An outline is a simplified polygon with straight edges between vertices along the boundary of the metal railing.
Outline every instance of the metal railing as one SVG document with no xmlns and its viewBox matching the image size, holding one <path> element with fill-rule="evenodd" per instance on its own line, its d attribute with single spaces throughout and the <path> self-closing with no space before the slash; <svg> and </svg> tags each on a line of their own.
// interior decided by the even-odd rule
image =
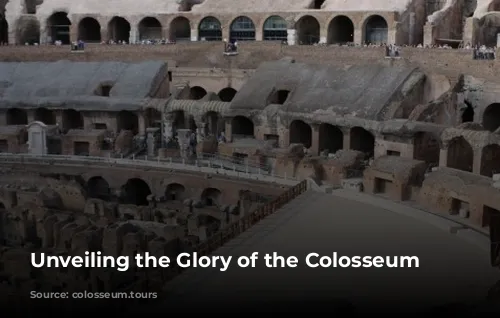
<svg viewBox="0 0 500 318">
<path fill-rule="evenodd" d="M 244 164 L 233 163 L 222 156 L 213 155 L 207 159 L 186 159 L 178 157 L 171 157 L 163 159 L 157 157 L 153 158 L 145 156 L 141 158 L 134 157 L 130 158 L 95 157 L 89 156 L 59 155 L 42 155 L 22 154 L 0 153 L 0 162 L 17 164 L 68 165 L 77 165 L 97 167 L 125 167 L 130 168 L 130 166 L 155 168 L 160 170 L 164 169 L 194 172 L 209 173 L 213 173 L 232 177 L 278 183 L 288 185 L 295 185 L 299 180 L 293 176 L 276 174 L 271 169 Z"/>
<path fill-rule="evenodd" d="M 226 227 L 222 229 L 205 241 L 199 244 L 194 250 L 200 255 L 207 255 L 219 248 L 223 246 L 223 245 L 244 232 L 268 216 L 275 213 L 278 210 L 304 192 L 308 190 L 308 184 L 307 180 L 304 180 L 286 191 L 272 201 L 258 208 L 254 211 L 231 223 Z"/>
</svg>

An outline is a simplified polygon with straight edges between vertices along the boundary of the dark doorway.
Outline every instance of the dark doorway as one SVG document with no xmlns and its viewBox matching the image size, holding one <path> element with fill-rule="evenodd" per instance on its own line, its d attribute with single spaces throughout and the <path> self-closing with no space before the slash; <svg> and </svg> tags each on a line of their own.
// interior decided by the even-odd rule
<svg viewBox="0 0 500 318">
<path fill-rule="evenodd" d="M 199 100 L 203 98 L 207 93 L 207 91 L 203 88 L 199 86 L 195 86 L 190 88 L 190 99 L 195 100 Z"/>
<path fill-rule="evenodd" d="M 9 26 L 7 21 L 1 14 L 0 17 L 0 45 L 7 45 L 9 42 Z"/>
<path fill-rule="evenodd" d="M 317 19 L 311 16 L 303 16 L 296 24 L 296 28 L 298 39 L 300 45 L 310 45 L 314 44 L 319 43 L 320 37 L 320 25 Z"/>
<path fill-rule="evenodd" d="M 88 43 L 100 43 L 102 39 L 101 36 L 101 26 L 95 18 L 87 17 L 82 19 L 79 23 L 78 28 L 78 39 Z"/>
<path fill-rule="evenodd" d="M 146 18 L 142 19 L 138 26 L 139 30 L 139 38 L 141 41 L 144 40 L 159 40 L 163 38 L 163 33 L 162 26 L 158 19 L 157 19 L 153 17 L 144 17 Z"/>
<path fill-rule="evenodd" d="M 323 123 L 319 127 L 319 151 L 322 152 L 326 150 L 330 153 L 334 153 L 338 151 L 343 149 L 343 138 L 344 140 L 343 132 L 338 127 L 328 124 Z"/>
<path fill-rule="evenodd" d="M 66 131 L 72 129 L 83 129 L 84 127 L 84 122 L 83 115 L 79 112 L 73 109 L 65 109 L 63 112 L 63 129 Z"/>
<path fill-rule="evenodd" d="M 475 121 L 474 120 L 474 116 L 475 114 L 474 109 L 470 103 L 466 102 L 465 103 L 467 106 L 463 112 L 461 118 L 462 123 L 471 122 Z"/>
<path fill-rule="evenodd" d="M 481 164 L 480 174 L 491 178 L 494 174 L 500 174 L 500 145 L 492 144 L 487 146 L 482 149 Z"/>
<path fill-rule="evenodd" d="M 172 183 L 167 186 L 165 192 L 165 196 L 166 200 L 171 201 L 182 201 L 186 198 L 185 195 L 185 191 L 186 191 L 184 186 L 178 183 Z"/>
<path fill-rule="evenodd" d="M 440 144 L 436 137 L 430 133 L 426 132 L 418 132 L 414 138 L 414 159 L 424 161 L 430 165 L 430 166 L 434 167 L 439 165 L 440 149 Z"/>
<path fill-rule="evenodd" d="M 290 124 L 289 135 L 289 144 L 303 144 L 305 148 L 310 148 L 312 144 L 312 127 L 303 121 L 299 120 L 295 120 Z"/>
<path fill-rule="evenodd" d="M 122 42 L 128 43 L 130 38 L 130 34 L 131 26 L 129 22 L 123 17 L 116 16 L 111 19 L 108 25 L 108 38 L 115 42 L 123 41 Z"/>
<path fill-rule="evenodd" d="M 207 188 L 202 192 L 201 197 L 201 201 L 207 206 L 220 206 L 221 202 L 220 201 L 222 194 L 220 190 L 215 188 Z"/>
<path fill-rule="evenodd" d="M 365 43 L 370 44 L 382 44 L 387 43 L 388 37 L 388 25 L 386 21 L 383 17 L 378 15 L 375 15 L 368 18 L 365 23 Z"/>
<path fill-rule="evenodd" d="M 183 17 L 178 17 L 173 20 L 172 21 L 170 25 L 170 36 L 169 40 L 178 42 L 185 41 L 191 41 L 191 29 L 190 22 L 187 18 Z"/>
<path fill-rule="evenodd" d="M 138 133 L 139 123 L 137 115 L 129 111 L 120 111 L 117 116 L 117 133 L 119 133 L 123 130 L 127 130 L 132 131 L 134 135 Z"/>
<path fill-rule="evenodd" d="M 237 92 L 234 88 L 228 87 L 223 89 L 218 93 L 218 95 L 220 100 L 224 102 L 231 102 L 235 96 Z"/>
<path fill-rule="evenodd" d="M 485 110 L 483 116 L 483 125 L 484 129 L 485 129 L 492 132 L 496 131 L 500 126 L 500 103 L 496 103 L 489 105 Z"/>
<path fill-rule="evenodd" d="M 232 135 L 233 139 L 236 138 L 243 138 L 254 137 L 254 126 L 253 122 L 249 118 L 242 116 L 236 116 L 232 119 L 231 123 L 232 131 Z"/>
<path fill-rule="evenodd" d="M 70 29 L 71 23 L 66 12 L 56 12 L 50 16 L 47 22 L 48 26 L 49 34 L 48 34 L 51 38 L 51 43 L 55 43 L 57 41 L 61 41 L 62 44 L 67 45 L 71 43 L 70 36 Z"/>
<path fill-rule="evenodd" d="M 363 128 L 359 127 L 352 127 L 350 133 L 350 149 L 359 151 L 365 153 L 368 158 L 372 158 L 374 154 L 375 142 L 375 138 L 372 133 Z"/>
<path fill-rule="evenodd" d="M 39 108 L 35 110 L 35 115 L 34 117 L 35 121 L 39 121 L 45 124 L 46 125 L 55 125 L 56 123 L 56 117 L 54 112 L 45 108 Z"/>
<path fill-rule="evenodd" d="M 123 188 L 124 192 L 122 198 L 123 204 L 132 204 L 142 206 L 147 206 L 148 202 L 147 198 L 151 193 L 149 186 L 144 180 L 137 178 L 132 178 L 134 179 L 129 179 L 126 183 Z"/>
<path fill-rule="evenodd" d="M 74 142 L 74 155 L 79 156 L 89 156 L 90 146 L 89 142 Z"/>
<path fill-rule="evenodd" d="M 474 155 L 472 146 L 461 136 L 453 138 L 449 143 L 448 150 L 447 167 L 465 171 L 472 172 L 473 166 L 473 159 Z"/>
<path fill-rule="evenodd" d="M 89 198 L 96 198 L 107 201 L 110 200 L 111 194 L 111 190 L 108 182 L 103 178 L 99 176 L 97 176 L 89 179 L 87 183 L 87 193 Z"/>
<path fill-rule="evenodd" d="M 341 44 L 352 43 L 354 40 L 354 25 L 351 19 L 346 16 L 341 15 L 333 18 L 329 25 L 328 30 L 328 44 Z"/>
<path fill-rule="evenodd" d="M 28 120 L 27 111 L 16 108 L 11 108 L 7 110 L 6 117 L 6 124 L 9 125 L 26 125 L 28 124 Z"/>
</svg>

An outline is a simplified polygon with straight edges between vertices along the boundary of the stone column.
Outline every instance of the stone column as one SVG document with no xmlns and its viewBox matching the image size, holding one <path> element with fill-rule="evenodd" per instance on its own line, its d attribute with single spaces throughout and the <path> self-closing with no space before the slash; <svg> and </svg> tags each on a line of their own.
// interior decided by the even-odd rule
<svg viewBox="0 0 500 318">
<path fill-rule="evenodd" d="M 147 148 L 148 156 L 152 157 L 155 156 L 156 150 L 156 139 L 153 132 L 148 132 L 147 139 Z"/>
<path fill-rule="evenodd" d="M 190 154 L 189 151 L 190 141 L 190 137 L 192 133 L 193 132 L 189 129 L 181 129 L 177 130 L 177 136 L 179 144 L 180 150 L 180 154 L 183 159 L 188 159 Z"/>
<path fill-rule="evenodd" d="M 174 117 L 172 113 L 165 113 L 163 117 L 163 122 L 162 124 L 163 128 L 162 137 L 164 138 L 164 142 L 168 145 L 168 143 L 172 140 L 173 136 L 173 125 Z"/>
<path fill-rule="evenodd" d="M 353 38 L 353 42 L 358 45 L 362 45 L 364 41 L 363 40 L 363 33 L 362 29 L 355 29 L 354 31 Z"/>
<path fill-rule="evenodd" d="M 415 26 L 416 14 L 413 12 L 410 13 L 409 22 L 409 44 L 412 45 L 417 44 L 413 42 L 415 41 L 414 40 Z"/>
<path fill-rule="evenodd" d="M 434 34 L 435 27 L 431 22 L 427 22 L 424 26 L 424 41 L 423 45 L 432 45 L 434 42 Z"/>
<path fill-rule="evenodd" d="M 191 30 L 191 41 L 194 42 L 198 41 L 198 29 L 196 28 L 192 29 Z"/>
<path fill-rule="evenodd" d="M 133 44 L 137 42 L 139 34 L 138 27 L 136 24 L 135 26 L 131 27 L 129 35 L 129 44 Z"/>
<path fill-rule="evenodd" d="M 203 158 L 203 144 L 205 137 L 206 132 L 206 128 L 207 124 L 203 122 L 200 122 L 197 126 L 197 151 L 196 153 L 198 158 L 201 159 Z"/>
<path fill-rule="evenodd" d="M 442 149 L 440 149 L 439 162 L 439 166 L 442 167 L 446 167 L 447 165 L 448 153 L 448 149 L 446 148 Z"/>
<path fill-rule="evenodd" d="M 48 31 L 46 22 L 46 18 L 44 18 L 39 20 L 40 22 L 40 36 L 39 43 L 42 44 L 50 44 L 51 40 L 51 39 L 48 38 Z"/>
<path fill-rule="evenodd" d="M 100 33 L 101 37 L 101 41 L 102 41 L 106 42 L 110 40 L 108 30 L 106 27 L 102 27 L 101 25 Z"/>
<path fill-rule="evenodd" d="M 295 29 L 288 29 L 287 32 L 287 39 L 288 45 L 296 45 L 297 40 L 297 36 L 296 31 Z"/>
<path fill-rule="evenodd" d="M 231 119 L 233 118 L 227 118 L 225 124 L 225 134 L 226 142 L 232 142 L 232 128 Z"/>
<path fill-rule="evenodd" d="M 480 175 L 481 173 L 482 154 L 482 148 L 474 148 L 473 151 L 474 151 L 473 162 L 473 173 L 476 174 Z"/>
<path fill-rule="evenodd" d="M 308 152 L 314 156 L 318 155 L 320 150 L 319 147 L 319 125 L 317 124 L 313 124 L 312 126 L 311 124 L 312 131 L 310 152 Z"/>
</svg>

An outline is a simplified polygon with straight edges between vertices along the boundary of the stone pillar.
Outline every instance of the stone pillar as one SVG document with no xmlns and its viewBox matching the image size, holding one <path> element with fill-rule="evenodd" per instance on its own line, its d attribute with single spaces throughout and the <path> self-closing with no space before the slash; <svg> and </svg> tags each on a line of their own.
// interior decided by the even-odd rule
<svg viewBox="0 0 500 318">
<path fill-rule="evenodd" d="M 132 27 L 131 27 L 129 35 L 129 44 L 133 44 L 137 42 L 138 40 L 139 33 L 138 26 L 136 25 Z"/>
<path fill-rule="evenodd" d="M 139 134 L 140 136 L 145 137 L 146 135 L 146 120 L 144 115 L 143 114 L 139 114 L 138 118 L 138 122 L 139 128 L 138 126 Z"/>
<path fill-rule="evenodd" d="M 296 31 L 295 29 L 288 29 L 287 32 L 287 39 L 288 45 L 296 45 L 297 40 L 297 36 Z"/>
<path fill-rule="evenodd" d="M 198 29 L 196 28 L 192 29 L 191 30 L 191 41 L 194 42 L 198 41 Z"/>
<path fill-rule="evenodd" d="M 481 173 L 482 153 L 482 149 L 480 148 L 476 148 L 478 149 L 473 149 L 474 153 L 473 160 L 473 168 L 472 173 L 480 175 Z"/>
<path fill-rule="evenodd" d="M 163 126 L 163 133 L 162 133 L 164 140 L 167 144 L 172 140 L 173 136 L 173 125 L 174 117 L 172 113 L 166 113 L 168 114 L 164 114 L 162 126 Z"/>
<path fill-rule="evenodd" d="M 362 45 L 364 41 L 363 40 L 363 34 L 362 29 L 356 29 L 354 30 L 353 39 L 354 43 L 358 45 Z"/>
<path fill-rule="evenodd" d="M 312 126 L 311 124 L 312 132 L 312 136 L 311 145 L 309 153 L 314 156 L 315 156 L 319 154 L 319 125 L 317 124 L 313 124 Z"/>
<path fill-rule="evenodd" d="M 416 17 L 415 19 L 416 14 L 413 12 L 410 13 L 409 22 L 409 40 L 408 38 L 409 43 L 407 44 L 412 45 L 417 44 L 415 43 L 414 42 L 415 24 Z"/>
<path fill-rule="evenodd" d="M 155 156 L 156 152 L 156 139 L 154 133 L 155 132 L 148 132 L 147 137 L 147 148 L 148 156 L 152 157 Z"/>
<path fill-rule="evenodd" d="M 106 42 L 110 40 L 108 30 L 106 27 L 102 27 L 102 25 L 100 31 L 101 36 L 101 40 L 105 42 Z"/>
<path fill-rule="evenodd" d="M 42 44 L 49 44 L 53 41 L 50 39 L 49 40 L 47 24 L 46 23 L 46 18 L 38 20 L 40 21 L 40 36 L 39 43 Z"/>
<path fill-rule="evenodd" d="M 470 44 L 471 45 L 475 45 L 476 43 L 475 34 L 476 30 L 474 21 L 474 17 L 470 17 L 466 19 L 463 34 L 463 41 L 464 45 Z"/>
<path fill-rule="evenodd" d="M 446 167 L 447 165 L 448 149 L 446 148 L 444 149 L 440 149 L 439 162 L 439 166 L 442 167 Z"/>
<path fill-rule="evenodd" d="M 328 28 L 320 28 L 320 36 L 319 43 L 325 43 L 326 45 L 328 38 Z"/>
<path fill-rule="evenodd" d="M 424 41 L 423 45 L 432 45 L 434 42 L 434 32 L 435 28 L 433 24 L 429 22 L 427 22 L 424 26 Z"/>
<path fill-rule="evenodd" d="M 262 41 L 263 39 L 263 29 L 258 27 L 257 27 L 255 31 L 255 40 L 258 41 Z"/>
<path fill-rule="evenodd" d="M 232 121 L 231 119 L 233 118 L 227 118 L 225 124 L 225 132 L 226 142 L 232 142 Z"/>
<path fill-rule="evenodd" d="M 350 148 L 350 129 L 342 129 L 343 135 L 343 150 L 349 150 Z"/>
<path fill-rule="evenodd" d="M 500 47 L 500 33 L 498 33 L 497 36 L 497 42 L 496 46 L 499 47 Z"/>
<path fill-rule="evenodd" d="M 190 154 L 189 152 L 190 140 L 190 139 L 192 132 L 190 129 L 180 129 L 178 130 L 177 131 L 177 136 L 180 149 L 180 154 L 183 159 L 188 159 Z"/>
</svg>

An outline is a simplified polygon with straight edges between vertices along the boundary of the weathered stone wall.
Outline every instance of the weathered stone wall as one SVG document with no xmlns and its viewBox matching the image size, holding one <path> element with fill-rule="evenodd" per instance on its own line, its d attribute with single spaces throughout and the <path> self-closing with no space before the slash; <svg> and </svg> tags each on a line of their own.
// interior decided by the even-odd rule
<svg viewBox="0 0 500 318">
<path fill-rule="evenodd" d="M 445 75 L 455 81 L 460 74 L 466 74 L 496 81 L 496 75 L 500 67 L 498 62 L 486 60 L 472 60 L 472 51 L 468 50 L 401 48 L 402 59 L 398 60 L 384 59 L 385 49 L 381 47 L 372 48 L 362 47 L 310 46 L 283 46 L 277 43 L 263 42 L 241 43 L 238 56 L 232 57 L 225 57 L 222 53 L 222 44 L 218 42 L 200 42 L 171 45 L 156 46 L 138 45 L 89 45 L 85 52 L 77 54 L 71 53 L 68 47 L 46 46 L 15 46 L 3 47 L 0 51 L 0 61 L 54 61 L 61 60 L 86 61 L 113 61 L 118 59 L 127 62 L 132 62 L 148 60 L 158 60 L 175 61 L 179 67 L 215 68 L 230 69 L 253 69 L 259 66 L 263 61 L 276 60 L 288 56 L 294 58 L 297 62 L 316 63 L 320 61 L 324 64 L 340 66 L 375 63 L 383 63 L 396 65 L 413 64 L 418 66 L 428 73 L 437 73 Z M 173 67 L 173 74 L 175 79 L 175 67 Z"/>
</svg>

